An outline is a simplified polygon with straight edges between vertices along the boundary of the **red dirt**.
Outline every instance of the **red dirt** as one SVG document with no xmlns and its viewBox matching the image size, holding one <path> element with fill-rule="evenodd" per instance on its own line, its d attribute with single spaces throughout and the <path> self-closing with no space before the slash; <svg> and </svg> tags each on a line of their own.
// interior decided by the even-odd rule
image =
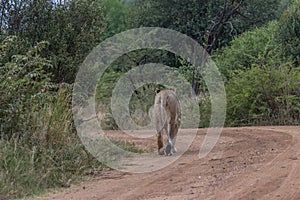
<svg viewBox="0 0 300 200">
<path fill-rule="evenodd" d="M 300 199 L 300 126 L 296 127 L 255 127 L 233 128 L 225 128 L 222 133 L 217 144 L 209 154 L 205 158 L 199 159 L 199 150 L 207 129 L 199 129 L 196 138 L 188 150 L 177 160 L 170 165 L 157 171 L 146 173 L 133 174 L 114 170 L 107 170 L 91 181 L 74 185 L 64 191 L 48 194 L 43 197 L 34 198 L 37 200 L 68 199 L 96 200 L 121 199 L 127 200 L 140 199 L 162 200 L 179 199 L 241 199 L 245 200 L 249 199 L 279 199 L 296 200 Z M 155 148 L 156 144 L 154 137 L 149 139 L 132 139 L 132 141 L 143 147 L 150 148 Z M 107 134 L 115 138 L 131 140 L 120 132 L 108 132 Z"/>
</svg>

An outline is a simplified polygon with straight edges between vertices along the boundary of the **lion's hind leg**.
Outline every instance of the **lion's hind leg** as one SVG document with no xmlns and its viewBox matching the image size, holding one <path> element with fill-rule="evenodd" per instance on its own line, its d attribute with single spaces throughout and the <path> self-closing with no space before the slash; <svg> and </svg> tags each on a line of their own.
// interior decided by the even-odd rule
<svg viewBox="0 0 300 200">
<path fill-rule="evenodd" d="M 155 119 L 156 123 L 155 122 L 157 134 L 157 138 L 158 154 L 160 155 L 164 155 L 165 153 L 163 137 L 164 121 L 162 117 L 163 113 L 163 110 L 161 108 L 161 98 L 157 98 L 159 99 L 156 99 L 156 102 L 154 106 Z"/>
<path fill-rule="evenodd" d="M 165 150 L 165 155 L 172 155 L 173 153 L 173 151 L 172 151 L 174 147 L 172 137 L 171 139 L 170 131 L 172 130 L 171 125 L 172 124 L 168 124 L 168 127 L 165 129 L 166 131 L 168 141 L 168 145 L 167 143 Z"/>
<path fill-rule="evenodd" d="M 160 155 L 164 155 L 165 153 L 164 145 L 163 140 L 162 131 L 159 131 L 157 135 L 157 140 L 158 150 L 158 154 Z"/>
<path fill-rule="evenodd" d="M 175 146 L 177 136 L 178 130 L 178 124 L 176 121 L 172 126 L 171 124 L 170 138 L 171 136 L 172 144 L 172 153 L 176 153 L 177 151 L 177 150 Z"/>
</svg>

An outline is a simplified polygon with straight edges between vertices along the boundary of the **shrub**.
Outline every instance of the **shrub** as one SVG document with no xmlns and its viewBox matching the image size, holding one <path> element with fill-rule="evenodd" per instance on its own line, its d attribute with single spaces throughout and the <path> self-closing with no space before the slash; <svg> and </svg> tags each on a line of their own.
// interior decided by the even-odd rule
<svg viewBox="0 0 300 200">
<path fill-rule="evenodd" d="M 0 139 L 0 193 L 13 197 L 21 197 L 39 193 L 48 188 L 66 186 L 78 179 L 85 172 L 99 166 L 99 163 L 87 152 L 77 136 L 73 131 L 70 103 L 70 92 L 66 89 L 60 89 L 57 95 L 50 97 L 40 110 L 33 110 L 25 116 L 31 119 L 31 126 L 26 130 L 26 134 L 22 137 L 18 139 L 14 138 L 8 140 Z"/>
<path fill-rule="evenodd" d="M 0 101 L 1 103 L 0 112 L 0 194 L 7 195 L 13 197 L 21 197 L 38 193 L 50 187 L 61 186 L 66 186 L 79 177 L 87 170 L 99 166 L 100 163 L 95 160 L 84 148 L 79 139 L 74 132 L 74 128 L 72 120 L 72 113 L 70 104 L 71 100 L 71 88 L 66 85 L 62 85 L 58 88 L 50 82 L 50 74 L 45 73 L 45 68 L 52 67 L 51 62 L 39 55 L 40 50 L 47 47 L 47 42 L 42 42 L 31 48 L 27 49 L 23 44 L 27 42 L 18 38 L 13 36 L 3 39 L 0 45 Z"/>
<path fill-rule="evenodd" d="M 269 63 L 262 66 L 255 64 L 248 71 L 241 71 L 229 81 L 226 87 L 227 89 L 228 106 L 227 115 L 227 125 L 231 126 L 252 125 L 290 125 L 299 123 L 300 115 L 300 90 L 299 92 L 300 84 L 300 73 L 299 69 L 294 67 L 289 63 L 284 63 L 278 68 L 276 68 Z"/>
<path fill-rule="evenodd" d="M 0 111 L 0 137 L 11 138 L 13 134 L 17 134 L 19 136 L 24 134 L 26 128 L 30 123 L 26 113 L 40 109 L 44 102 L 43 98 L 45 98 L 45 91 L 49 85 L 49 81 L 50 75 L 45 72 L 45 68 L 51 68 L 51 62 L 39 56 L 39 51 L 47 46 L 47 42 L 41 42 L 36 45 L 25 52 L 18 52 L 18 48 L 20 48 L 20 39 L 14 36 L 12 36 L 4 39 L 0 45 L 1 52 L 0 57 L 0 100 L 1 104 Z M 21 54 L 14 54 L 19 53 Z"/>
<path fill-rule="evenodd" d="M 226 77 L 224 78 L 230 79 L 230 75 L 231 71 L 238 70 L 247 70 L 251 68 L 252 64 L 257 63 L 258 56 L 262 54 L 272 50 L 277 49 L 277 45 L 274 38 L 275 31 L 277 26 L 277 22 L 273 21 L 267 25 L 256 29 L 255 30 L 246 32 L 234 39 L 231 43 L 231 45 L 224 48 L 218 52 L 215 53 L 220 54 L 215 57 L 216 64 L 220 69 L 221 73 Z"/>
</svg>

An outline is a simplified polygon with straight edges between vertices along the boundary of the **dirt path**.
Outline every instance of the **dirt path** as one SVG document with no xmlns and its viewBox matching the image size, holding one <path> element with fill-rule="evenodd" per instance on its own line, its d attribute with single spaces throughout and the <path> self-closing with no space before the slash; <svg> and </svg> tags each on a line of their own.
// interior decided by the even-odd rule
<svg viewBox="0 0 300 200">
<path fill-rule="evenodd" d="M 191 147 L 178 160 L 167 167 L 154 172 L 135 174 L 127 173 L 114 170 L 108 170 L 91 182 L 87 182 L 72 186 L 62 192 L 47 195 L 43 197 L 36 198 L 36 200 L 69 199 L 95 200 L 122 199 L 128 200 L 139 199 L 164 200 L 177 199 L 250 199 L 293 199 L 297 200 L 300 199 L 300 127 L 251 127 L 247 128 L 225 128 L 217 144 L 209 155 L 202 159 L 198 159 L 199 148 L 206 132 L 206 129 L 200 129 Z M 148 148 L 155 148 L 155 143 L 154 138 L 148 140 L 138 139 L 134 140 L 135 143 Z M 110 132 L 113 137 L 126 139 L 127 137 L 118 132 Z"/>
</svg>

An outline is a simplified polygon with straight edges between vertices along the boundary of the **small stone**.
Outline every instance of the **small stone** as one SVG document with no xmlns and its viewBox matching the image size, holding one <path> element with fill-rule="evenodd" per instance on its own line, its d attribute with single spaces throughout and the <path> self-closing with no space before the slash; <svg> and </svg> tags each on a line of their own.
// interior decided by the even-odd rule
<svg viewBox="0 0 300 200">
<path fill-rule="evenodd" d="M 291 157 L 288 159 L 294 160 L 298 160 L 298 158 L 296 157 Z"/>
</svg>

